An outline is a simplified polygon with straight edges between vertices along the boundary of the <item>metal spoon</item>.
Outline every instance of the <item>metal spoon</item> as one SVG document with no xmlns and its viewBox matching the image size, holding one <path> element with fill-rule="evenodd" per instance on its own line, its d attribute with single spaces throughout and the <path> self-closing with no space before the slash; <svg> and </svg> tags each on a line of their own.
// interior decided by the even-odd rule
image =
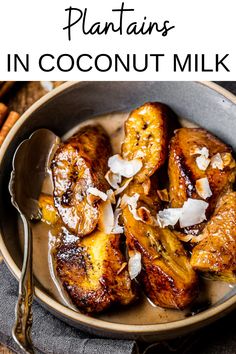
<svg viewBox="0 0 236 354">
<path fill-rule="evenodd" d="M 32 258 L 32 238 L 31 221 L 39 219 L 40 215 L 38 204 L 38 198 L 42 189 L 43 182 L 47 174 L 47 166 L 49 165 L 52 154 L 59 141 L 58 137 L 48 129 L 41 129 L 34 132 L 29 138 L 20 144 L 15 153 L 13 160 L 13 169 L 11 175 L 9 186 L 9 190 L 12 198 L 11 201 L 20 214 L 23 223 L 24 231 L 24 256 L 21 277 L 19 281 L 19 290 L 18 301 L 16 305 L 15 318 L 15 322 L 12 333 L 14 339 L 21 349 L 28 353 L 34 353 L 31 337 L 32 317 L 33 285 Z"/>
</svg>

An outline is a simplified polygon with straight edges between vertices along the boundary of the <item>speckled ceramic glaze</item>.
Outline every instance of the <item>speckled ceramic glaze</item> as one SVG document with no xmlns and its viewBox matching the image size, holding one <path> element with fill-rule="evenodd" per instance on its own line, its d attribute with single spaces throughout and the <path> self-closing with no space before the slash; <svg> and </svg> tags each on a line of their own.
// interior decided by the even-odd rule
<svg viewBox="0 0 236 354">
<path fill-rule="evenodd" d="M 49 128 L 60 137 L 84 120 L 112 112 L 126 112 L 148 101 L 159 101 L 165 103 L 171 107 L 179 117 L 187 118 L 192 122 L 206 128 L 232 146 L 236 152 L 235 134 L 236 130 L 236 97 L 213 83 L 185 82 L 70 82 L 63 85 L 50 93 L 37 102 L 24 114 L 11 131 L 0 150 L 0 247 L 7 264 L 14 275 L 19 279 L 22 260 L 22 255 L 20 243 L 18 219 L 16 212 L 11 204 L 8 189 L 9 178 L 12 167 L 12 158 L 18 144 L 38 128 Z M 161 321 L 159 317 L 142 323 L 142 320 L 130 320 L 126 322 L 117 312 L 116 317 L 107 315 L 94 318 L 84 315 L 65 306 L 55 297 L 51 293 L 46 285 L 36 279 L 36 286 L 35 293 L 37 301 L 58 317 L 72 325 L 101 336 L 120 338 L 137 338 L 149 341 L 177 336 L 191 331 L 208 324 L 233 309 L 236 304 L 236 289 L 228 287 L 211 307 L 195 315 L 177 320 Z M 130 316 L 136 316 L 135 311 L 131 312 Z"/>
</svg>

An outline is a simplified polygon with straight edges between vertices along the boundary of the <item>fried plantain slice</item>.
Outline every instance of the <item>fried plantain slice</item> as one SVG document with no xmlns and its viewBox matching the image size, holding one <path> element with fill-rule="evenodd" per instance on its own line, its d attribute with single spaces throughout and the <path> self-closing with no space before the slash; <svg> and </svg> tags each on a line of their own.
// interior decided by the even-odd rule
<svg viewBox="0 0 236 354">
<path fill-rule="evenodd" d="M 79 237 L 72 234 L 62 225 L 56 209 L 53 203 L 53 197 L 42 194 L 39 199 L 39 203 L 42 215 L 42 221 L 54 227 L 53 232 L 57 239 L 56 244 L 52 252 L 57 275 L 72 301 L 82 312 L 89 313 L 97 313 L 106 309 L 114 303 L 126 305 L 134 301 L 137 297 L 137 289 L 131 282 L 127 269 L 127 263 L 120 249 L 121 240 L 120 235 L 107 235 L 99 231 L 95 231 L 89 235 L 80 240 Z"/>
<path fill-rule="evenodd" d="M 172 308 L 183 309 L 194 300 L 198 293 L 198 284 L 196 274 L 192 268 L 186 253 L 181 243 L 173 233 L 167 228 L 163 229 L 150 225 L 146 224 L 141 221 L 135 220 L 127 206 L 123 212 L 123 216 L 125 228 L 125 233 L 127 240 L 127 244 L 129 251 L 141 252 L 142 269 L 139 280 L 144 291 L 154 304 L 166 308 Z"/>
<path fill-rule="evenodd" d="M 236 192 L 228 192 L 219 201 L 214 214 L 211 219 L 207 224 L 203 231 L 203 235 L 205 237 L 193 250 L 191 261 L 193 268 L 202 272 L 214 273 L 215 278 L 236 283 Z"/>
<path fill-rule="evenodd" d="M 171 140 L 170 147 L 168 171 L 170 183 L 170 188 L 169 192 L 170 196 L 171 207 L 176 208 L 182 207 L 187 198 L 201 199 L 196 190 L 196 181 L 203 178 L 207 177 L 212 194 L 213 195 L 205 200 L 210 204 L 207 210 L 207 218 L 213 213 L 218 199 L 227 189 L 231 187 L 235 180 L 235 175 L 236 171 L 235 166 L 235 162 L 232 156 L 232 151 L 230 147 L 226 145 L 214 136 L 205 130 L 200 128 L 181 128 L 176 131 L 175 135 Z M 203 157 L 207 162 L 208 165 L 206 169 L 200 169 L 196 159 L 199 156 L 196 151 L 200 151 L 204 148 L 209 155 L 206 159 Z M 211 159 L 218 154 L 223 164 L 222 169 L 221 169 L 211 164 Z M 202 230 L 200 226 L 199 231 Z"/>
<path fill-rule="evenodd" d="M 150 177 L 159 167 L 163 165 L 167 157 L 168 135 L 168 119 L 174 114 L 165 104 L 157 103 L 147 103 L 131 112 L 125 124 L 125 138 L 122 147 L 122 157 L 128 160 L 141 159 L 143 166 L 140 171 L 136 174 L 135 179 L 142 183 L 147 177 Z"/>
<path fill-rule="evenodd" d="M 98 197 L 92 198 L 86 194 L 89 187 L 97 188 L 101 191 L 105 192 L 109 187 L 105 179 L 105 175 L 107 171 L 107 165 L 108 159 L 111 154 L 111 144 L 108 136 L 101 126 L 88 125 L 80 129 L 76 134 L 60 145 L 55 155 L 51 165 L 54 187 L 54 204 L 65 226 L 73 233 L 81 237 L 90 233 L 94 230 L 98 222 L 99 214 L 100 201 Z"/>
<path fill-rule="evenodd" d="M 56 272 L 64 288 L 72 301 L 82 313 L 98 313 L 105 310 L 113 304 L 118 303 L 122 305 L 128 305 L 136 299 L 136 290 L 131 282 L 126 266 L 125 259 L 120 250 L 120 235 L 107 235 L 99 231 L 95 231 L 88 236 L 84 237 L 81 241 L 76 237 L 70 234 L 67 229 L 62 228 L 59 241 L 56 246 L 53 252 Z"/>
<path fill-rule="evenodd" d="M 175 234 L 167 228 L 162 229 L 150 223 L 135 219 L 128 206 L 123 207 L 123 220 L 125 229 L 126 243 L 129 251 L 141 252 L 142 271 L 138 279 L 144 291 L 154 304 L 162 307 L 183 309 L 193 301 L 198 293 L 198 280 L 195 272 L 192 268 L 186 252 Z M 155 215 L 160 206 L 158 197 L 154 197 L 151 189 L 149 195 L 144 195 L 140 184 L 134 183 L 129 186 L 127 193 L 131 196 L 139 192 L 138 210 L 143 206 L 149 210 L 151 215 Z"/>
</svg>

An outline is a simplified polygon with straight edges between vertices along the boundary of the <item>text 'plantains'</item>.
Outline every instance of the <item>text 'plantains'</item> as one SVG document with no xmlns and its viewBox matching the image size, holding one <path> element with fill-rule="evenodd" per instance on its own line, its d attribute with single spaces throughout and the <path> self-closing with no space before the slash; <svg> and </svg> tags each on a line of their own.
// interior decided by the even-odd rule
<svg viewBox="0 0 236 354">
<path fill-rule="evenodd" d="M 154 33 L 160 33 L 163 37 L 167 36 L 168 32 L 175 27 L 170 25 L 168 20 L 163 21 L 159 23 L 155 21 L 149 21 L 145 15 L 140 21 L 133 21 L 135 9 L 130 8 L 126 8 L 123 1 L 120 8 L 112 9 L 112 21 L 108 21 L 100 22 L 102 21 L 92 22 L 90 17 L 89 19 L 88 9 L 86 8 L 83 10 L 71 6 L 65 9 L 68 16 L 67 21 L 67 25 L 62 29 L 67 31 L 68 36 L 68 40 L 72 40 L 72 28 L 83 33 L 85 35 L 106 35 L 110 33 L 117 33 L 120 35 L 126 34 L 127 35 L 150 35 Z M 132 16 L 132 22 L 129 21 Z"/>
</svg>

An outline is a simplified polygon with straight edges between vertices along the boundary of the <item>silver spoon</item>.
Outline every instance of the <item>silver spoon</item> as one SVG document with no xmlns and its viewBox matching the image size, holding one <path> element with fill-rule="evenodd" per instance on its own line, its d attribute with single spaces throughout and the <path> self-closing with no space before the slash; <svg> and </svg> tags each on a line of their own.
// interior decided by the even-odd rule
<svg viewBox="0 0 236 354">
<path fill-rule="evenodd" d="M 16 305 L 15 318 L 15 322 L 12 333 L 14 339 L 21 349 L 28 353 L 34 353 L 31 337 L 32 317 L 33 285 L 32 258 L 32 237 L 31 222 L 39 219 L 40 214 L 37 202 L 42 188 L 43 182 L 47 174 L 47 168 L 53 153 L 59 141 L 58 137 L 48 129 L 39 129 L 32 134 L 29 139 L 22 142 L 16 150 L 13 160 L 13 168 L 10 179 L 9 188 L 12 203 L 18 211 L 22 220 L 24 229 L 24 256 L 21 277 L 19 281 L 19 291 L 18 300 Z"/>
</svg>

